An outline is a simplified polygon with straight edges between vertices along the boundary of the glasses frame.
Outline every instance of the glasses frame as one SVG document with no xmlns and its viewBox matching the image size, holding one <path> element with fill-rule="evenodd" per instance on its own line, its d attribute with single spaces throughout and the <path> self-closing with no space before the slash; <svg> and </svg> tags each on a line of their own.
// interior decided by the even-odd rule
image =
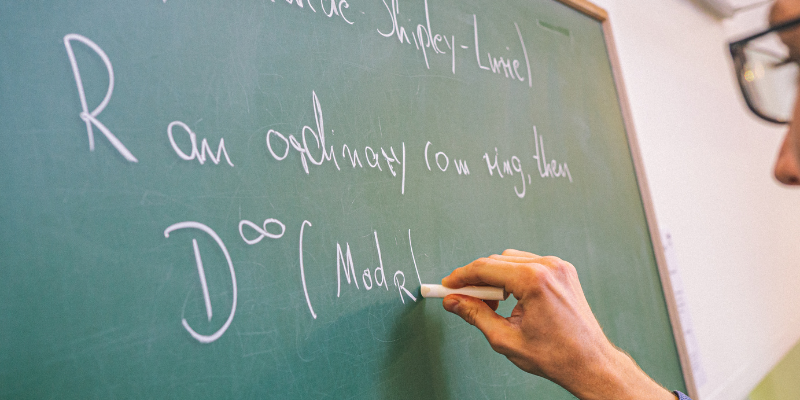
<svg viewBox="0 0 800 400">
<path fill-rule="evenodd" d="M 778 124 L 787 124 L 791 121 L 786 121 L 778 120 L 772 117 L 765 115 L 756 108 L 748 94 L 744 80 L 743 71 L 745 57 L 744 54 L 744 49 L 749 42 L 767 35 L 771 33 L 781 31 L 795 27 L 800 26 L 800 17 L 787 21 L 771 27 L 766 30 L 733 42 L 729 43 L 729 49 L 734 63 L 737 80 L 742 94 L 749 109 L 757 116 L 767 121 Z M 791 61 L 789 60 L 783 60 L 781 64 Z"/>
</svg>

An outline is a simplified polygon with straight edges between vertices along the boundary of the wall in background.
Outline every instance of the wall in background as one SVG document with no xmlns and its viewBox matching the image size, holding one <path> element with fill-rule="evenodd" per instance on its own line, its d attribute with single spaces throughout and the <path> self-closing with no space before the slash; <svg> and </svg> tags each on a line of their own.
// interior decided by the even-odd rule
<svg viewBox="0 0 800 400">
<path fill-rule="evenodd" d="M 750 395 L 750 400 L 795 400 L 800 398 L 800 371 L 800 345 L 793 348 L 780 362 L 758 385 Z"/>
<path fill-rule="evenodd" d="M 721 21 L 691 0 L 594 0 L 609 12 L 653 200 L 660 228 L 671 234 L 673 258 L 682 279 L 699 351 L 699 365 L 706 374 L 699 391 L 701 400 L 743 399 L 800 338 L 800 213 L 800 192 L 780 187 L 772 177 L 772 165 L 785 128 L 758 121 L 745 107 L 736 84 L 727 47 L 729 39 L 763 26 L 763 11 L 754 11 L 728 22 Z"/>
</svg>

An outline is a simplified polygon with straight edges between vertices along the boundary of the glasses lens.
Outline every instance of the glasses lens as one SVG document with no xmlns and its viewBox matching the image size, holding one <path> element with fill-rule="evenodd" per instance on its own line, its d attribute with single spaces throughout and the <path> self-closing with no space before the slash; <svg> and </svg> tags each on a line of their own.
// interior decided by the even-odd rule
<svg viewBox="0 0 800 400">
<path fill-rule="evenodd" d="M 780 40 L 777 34 L 772 34 L 761 38 L 748 42 L 742 50 L 742 59 L 739 64 L 740 81 L 749 105 L 760 115 L 776 122 L 790 122 L 797 91 L 798 69 L 798 63 L 788 60 L 788 50 Z"/>
</svg>

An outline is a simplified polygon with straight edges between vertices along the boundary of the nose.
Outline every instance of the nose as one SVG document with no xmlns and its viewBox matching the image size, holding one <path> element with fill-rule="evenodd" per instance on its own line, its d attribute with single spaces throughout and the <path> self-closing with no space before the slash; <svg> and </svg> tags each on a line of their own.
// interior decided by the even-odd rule
<svg viewBox="0 0 800 400">
<path fill-rule="evenodd" d="M 783 141 L 779 151 L 774 170 L 775 179 L 786 185 L 800 185 L 800 169 L 792 140 L 791 129 L 790 129 Z"/>
</svg>

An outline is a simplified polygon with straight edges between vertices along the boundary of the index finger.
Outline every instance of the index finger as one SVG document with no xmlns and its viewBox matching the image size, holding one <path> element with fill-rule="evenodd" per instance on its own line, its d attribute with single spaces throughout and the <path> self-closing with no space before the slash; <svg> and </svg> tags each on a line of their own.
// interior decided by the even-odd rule
<svg viewBox="0 0 800 400">
<path fill-rule="evenodd" d="M 485 285 L 504 288 L 507 292 L 512 293 L 511 283 L 515 281 L 515 277 L 517 270 L 517 266 L 512 263 L 506 261 L 489 258 L 480 258 L 463 267 L 457 268 L 448 276 L 442 279 L 442 285 L 451 288 L 460 288 L 470 285 Z"/>
</svg>

